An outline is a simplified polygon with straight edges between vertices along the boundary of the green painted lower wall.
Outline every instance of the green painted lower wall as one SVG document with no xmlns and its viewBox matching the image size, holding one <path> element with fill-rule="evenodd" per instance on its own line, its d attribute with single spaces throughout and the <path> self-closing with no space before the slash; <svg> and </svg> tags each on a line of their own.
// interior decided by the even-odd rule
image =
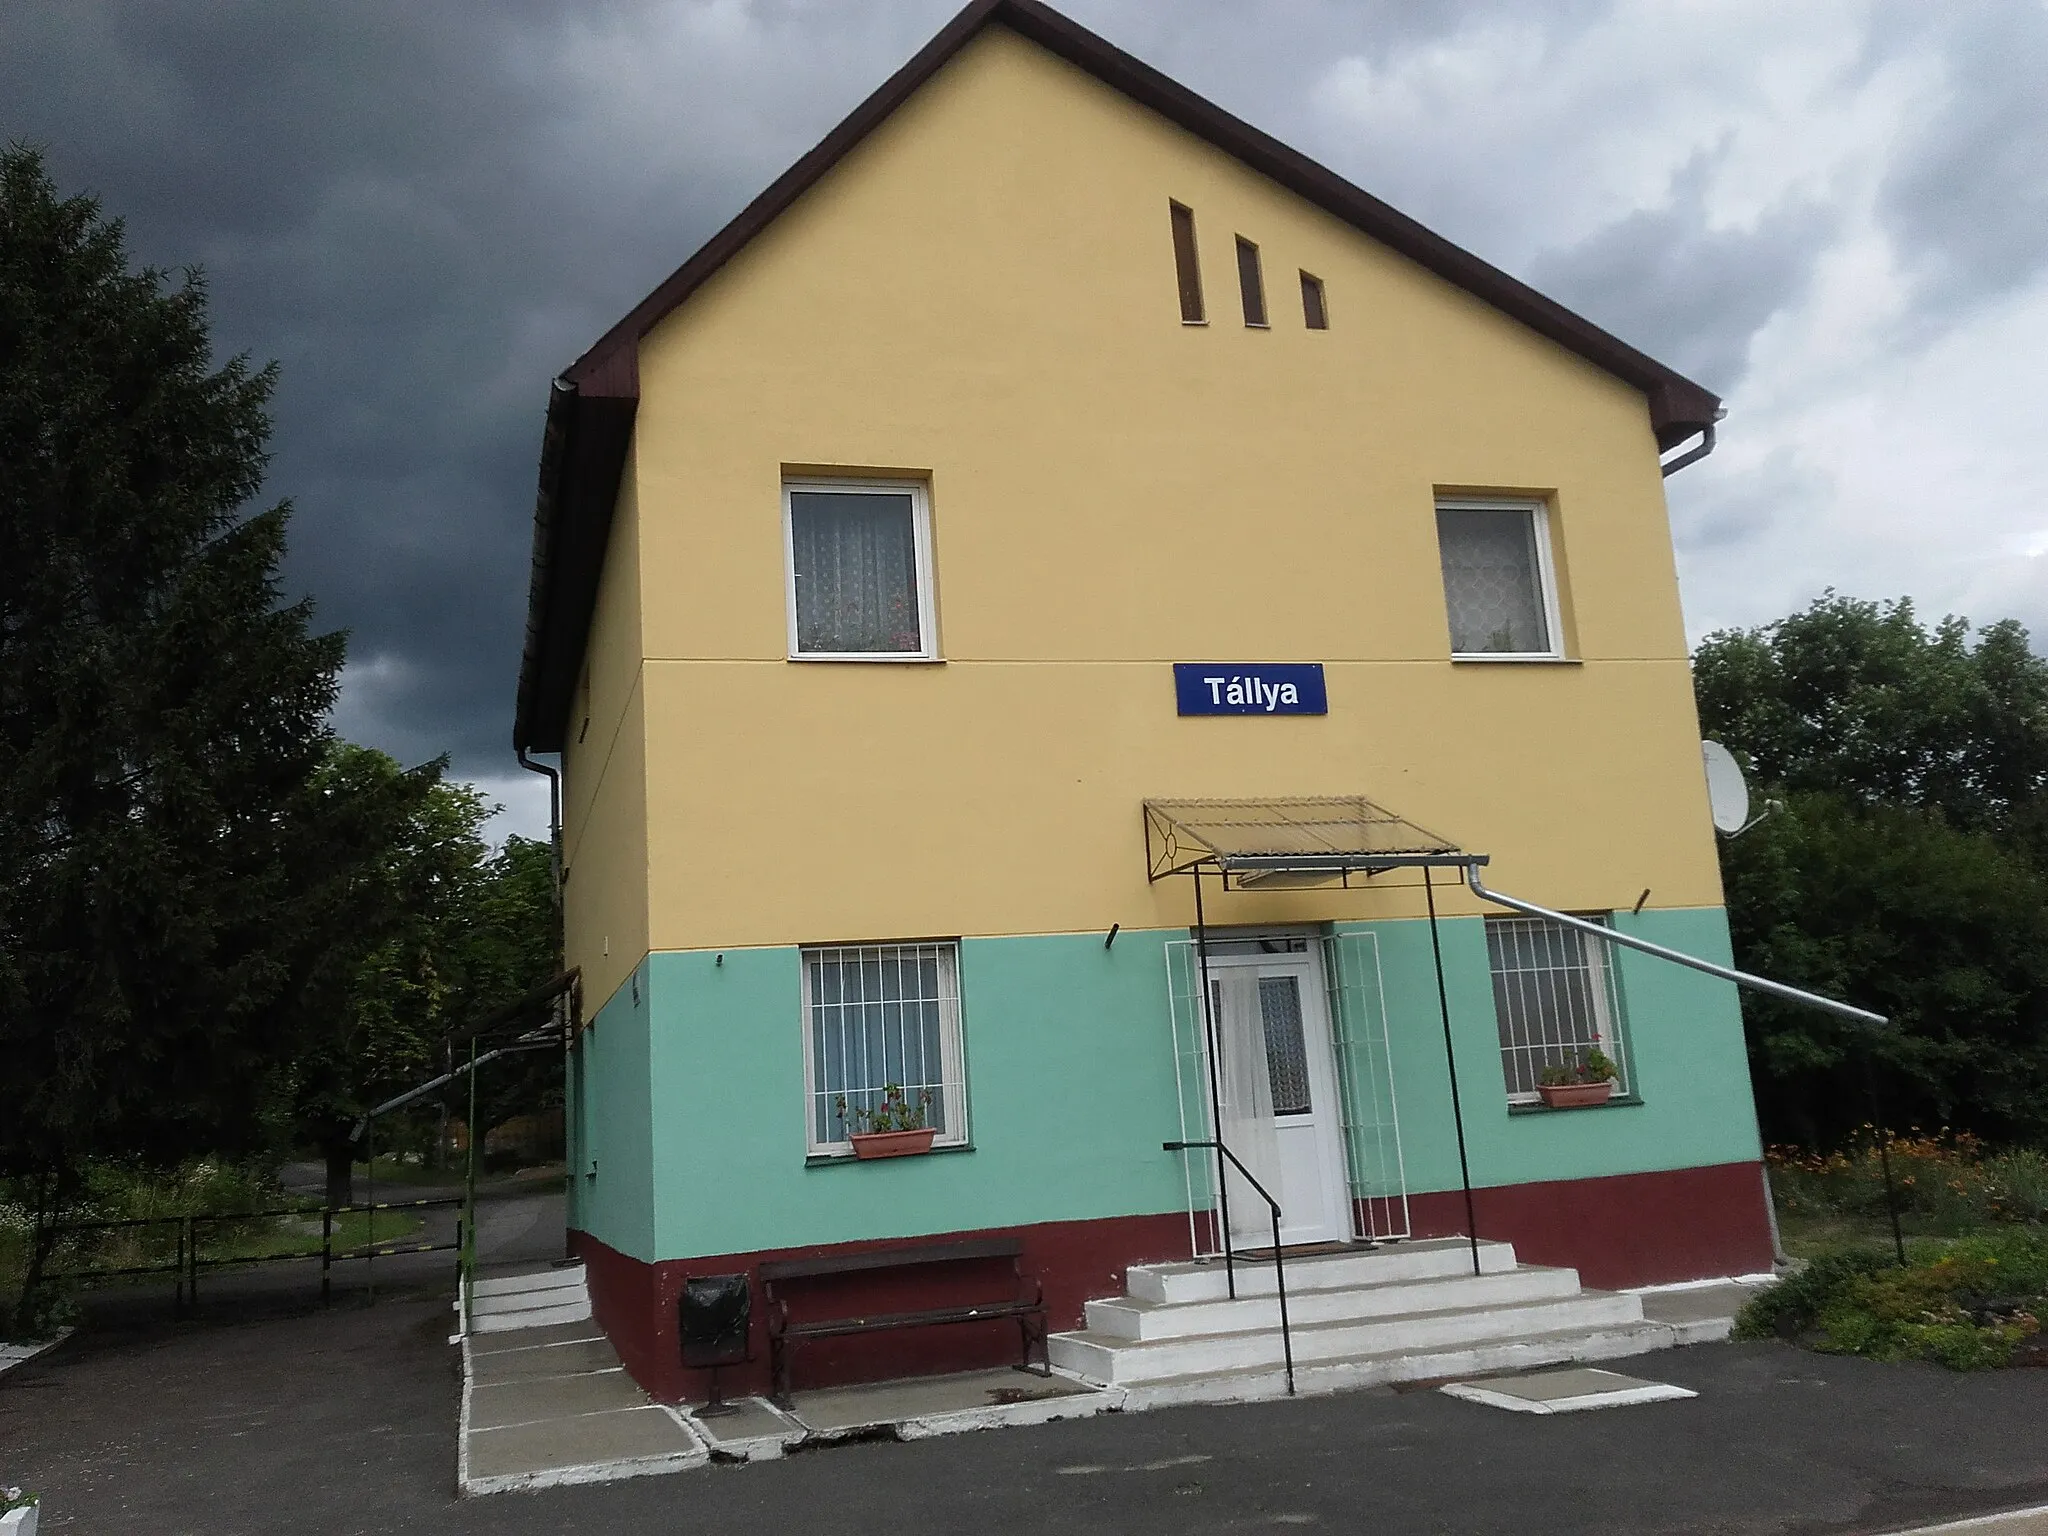
<svg viewBox="0 0 2048 1536">
<path fill-rule="evenodd" d="M 960 952 L 961 1012 L 972 1148 L 882 1163 L 806 1165 L 798 950 L 766 950 L 654 954 L 649 963 L 654 1032 L 656 1240 L 664 1258 L 1178 1210 L 1186 1203 L 1178 1162 L 1158 1145 L 1178 1125 L 1159 934 L 1124 936 L 1107 952 L 1099 935 L 963 941 Z"/>
<path fill-rule="evenodd" d="M 580 1034 L 569 1056 L 565 1082 L 568 1222 L 573 1229 L 587 1231 L 620 1252 L 651 1262 L 659 1256 L 655 1240 L 654 1102 L 651 1091 L 648 966 L 645 961 Z M 664 1139 L 673 1133 L 673 1121 L 664 1113 Z"/>
<path fill-rule="evenodd" d="M 1470 1172 L 1475 1186 L 1586 1178 L 1752 1161 L 1761 1155 L 1736 989 L 1730 984 L 1640 953 L 1615 948 L 1635 1103 L 1619 1103 L 1593 1110 L 1511 1113 L 1507 1108 L 1483 919 L 1463 918 L 1439 923 Z M 1378 940 L 1407 1180 L 1411 1190 L 1450 1189 L 1460 1184 L 1450 1087 L 1427 923 L 1370 924 Z M 1618 914 L 1616 927 L 1654 942 L 1725 965 L 1732 964 L 1725 913 L 1717 908 Z"/>
<path fill-rule="evenodd" d="M 806 1163 L 799 950 L 655 953 L 611 1002 L 571 1058 L 572 1224 L 636 1259 L 672 1259 L 1045 1222 L 1184 1212 L 1187 1198 L 1180 1161 L 1159 1144 L 1181 1133 L 1164 947 L 1185 931 L 1123 932 L 1109 951 L 1098 934 L 964 940 L 959 983 L 972 1149 L 876 1163 Z M 1681 967 L 1621 951 L 1618 975 L 1639 1103 L 1568 1112 L 1507 1112 L 1481 919 L 1445 919 L 1441 934 L 1473 1182 L 1482 1186 L 1659 1171 L 1756 1159 L 1760 1151 L 1734 988 Z M 1374 1009 L 1383 995 L 1408 1186 L 1413 1192 L 1458 1186 L 1456 1150 L 1428 924 L 1409 921 L 1341 927 L 1375 939 Z M 1727 963 L 1729 938 L 1721 910 L 1623 913 L 1619 925 L 1669 946 Z"/>
</svg>

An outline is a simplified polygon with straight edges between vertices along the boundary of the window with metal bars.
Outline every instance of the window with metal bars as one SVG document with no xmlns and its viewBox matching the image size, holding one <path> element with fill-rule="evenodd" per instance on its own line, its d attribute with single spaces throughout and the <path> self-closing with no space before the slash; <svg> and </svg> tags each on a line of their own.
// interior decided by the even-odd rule
<svg viewBox="0 0 2048 1536">
<path fill-rule="evenodd" d="M 940 943 L 812 947 L 802 950 L 802 1007 L 805 1037 L 808 1151 L 815 1156 L 850 1153 L 853 1111 L 878 1108 L 890 1086 L 900 1088 L 909 1104 L 925 1104 L 926 1123 L 937 1131 L 935 1145 L 964 1144 L 967 1122 L 961 1045 L 956 943 Z"/>
<path fill-rule="evenodd" d="M 1620 1029 L 1621 1003 L 1605 943 L 1548 920 L 1524 917 L 1487 917 L 1486 934 L 1505 1085 L 1509 1103 L 1533 1103 L 1545 1068 L 1572 1066 L 1597 1048 L 1618 1067 L 1617 1093 L 1630 1093 L 1629 1068 Z M 1589 920 L 1606 924 L 1605 914 L 1594 914 Z"/>
</svg>

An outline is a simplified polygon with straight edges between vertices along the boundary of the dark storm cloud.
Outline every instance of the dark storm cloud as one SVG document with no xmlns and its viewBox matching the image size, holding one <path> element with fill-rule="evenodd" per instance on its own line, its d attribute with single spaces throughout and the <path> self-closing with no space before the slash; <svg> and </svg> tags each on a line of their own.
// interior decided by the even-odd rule
<svg viewBox="0 0 2048 1536">
<path fill-rule="evenodd" d="M 894 5 L 455 3 L 284 4 L 263 0 L 196 5 L 105 2 L 11 9 L 0 53 L 0 135 L 45 144 L 61 186 L 92 191 L 127 222 L 137 259 L 163 266 L 204 265 L 220 348 L 280 363 L 269 492 L 296 505 L 288 583 L 316 597 L 322 622 L 351 630 L 351 665 L 340 726 L 411 761 L 450 751 L 460 774 L 502 773 L 523 620 L 534 466 L 547 380 L 944 22 L 951 0 Z M 1252 116 L 1288 96 L 1305 63 L 1375 35 L 1407 37 L 1456 21 L 1455 7 L 1424 25 L 1398 5 L 1281 4 L 1252 16 L 1212 0 L 1167 10 L 1131 4 L 1076 7 L 1081 18 Z"/>
<path fill-rule="evenodd" d="M 1659 208 L 1635 210 L 1575 246 L 1544 253 L 1526 274 L 1533 285 L 1724 396 L 1743 379 L 1750 339 L 1773 315 L 1802 296 L 1812 277 L 1815 252 L 1823 248 L 1834 221 L 1828 209 L 1798 200 L 1772 207 L 1747 227 L 1716 228 L 1710 221 L 1704 198 L 1711 156 L 1700 156 L 1678 176 L 1671 201 Z"/>
<path fill-rule="evenodd" d="M 448 750 L 463 774 L 502 768 L 523 618 L 534 466 L 547 380 L 695 245 L 866 86 L 856 58 L 837 102 L 814 90 L 808 121 L 746 153 L 682 165 L 644 160 L 656 123 L 607 123 L 582 81 L 550 71 L 550 60 L 589 28 L 634 24 L 633 9 L 541 4 L 264 4 L 112 4 L 12 9 L 0 48 L 0 136 L 44 144 L 61 186 L 92 191 L 127 222 L 136 258 L 162 266 L 204 265 L 220 348 L 280 363 L 269 495 L 291 497 L 297 509 L 286 581 L 316 597 L 321 621 L 353 632 L 343 727 L 412 761 Z M 766 11 L 748 19 L 773 31 L 779 18 Z"/>
<path fill-rule="evenodd" d="M 281 364 L 270 493 L 298 506 L 288 580 L 354 635 L 341 728 L 413 761 L 447 750 L 464 776 L 503 776 L 523 619 L 535 461 L 547 381 L 945 22 L 956 0 L 212 0 L 74 0 L 10 6 L 0 30 L 0 136 L 45 143 L 60 185 L 96 191 L 128 224 L 140 260 L 207 267 L 219 343 Z M 1688 83 L 1698 48 L 1673 48 L 1662 20 L 1608 0 L 1530 6 L 1486 0 L 1419 6 L 1399 0 L 1071 0 L 1082 23 L 1720 390 L 1739 391 L 1756 331 L 1809 292 L 1842 208 L 1810 189 L 1716 223 L 1703 188 L 1720 151 L 1702 147 L 1665 188 L 1585 212 L 1583 162 L 1635 132 L 1678 89 L 1707 104 L 1740 99 L 1749 55 Z M 2039 7 L 1937 8 L 1898 3 L 1864 37 L 1863 75 L 1933 57 L 1946 75 L 1930 120 L 1891 158 L 1877 210 L 1932 309 L 1959 309 L 2024 282 L 2048 259 L 2048 118 L 2038 103 L 2048 17 Z M 1373 71 L 1443 55 L 1451 97 L 1407 116 L 1329 110 L 1317 92 L 1347 60 Z M 1700 509 L 1687 534 L 1703 548 L 1737 545 L 1769 521 L 1771 501 L 1822 495 L 1781 462 Z M 1499 88 L 1540 91 L 1491 105 L 1457 73 L 1475 38 Z"/>
</svg>

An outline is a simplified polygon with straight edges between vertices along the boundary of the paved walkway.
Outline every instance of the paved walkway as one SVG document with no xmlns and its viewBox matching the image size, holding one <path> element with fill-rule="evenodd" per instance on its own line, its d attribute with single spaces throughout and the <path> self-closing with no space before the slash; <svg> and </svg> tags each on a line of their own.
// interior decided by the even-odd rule
<svg viewBox="0 0 2048 1536">
<path fill-rule="evenodd" d="M 1704 1345 L 1654 1356 L 1656 1376 L 1699 1392 L 1696 1400 L 1555 1417 L 1503 1413 L 1427 1391 L 1372 1391 L 1287 1403 L 1159 1410 L 904 1443 L 857 1443 L 777 1461 L 606 1484 L 459 1500 L 455 1493 L 460 1375 L 444 1297 L 227 1326 L 211 1324 L 77 1338 L 0 1379 L 0 1478 L 45 1492 L 44 1530 L 108 1536 L 203 1529 L 211 1536 L 345 1536 L 386 1533 L 765 1532 L 848 1524 L 880 1498 L 897 1528 L 994 1536 L 1043 1531 L 1179 1536 L 1303 1525 L 1391 1533 L 1536 1536 L 1584 1531 L 1779 1536 L 1882 1532 L 2048 1501 L 2048 1370 L 1969 1374 L 1809 1355 L 1778 1344 Z"/>
</svg>

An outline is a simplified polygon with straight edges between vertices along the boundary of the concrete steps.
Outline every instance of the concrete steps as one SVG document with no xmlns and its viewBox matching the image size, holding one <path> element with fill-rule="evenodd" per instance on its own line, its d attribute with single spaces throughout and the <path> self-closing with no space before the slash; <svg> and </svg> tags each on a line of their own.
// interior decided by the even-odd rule
<svg viewBox="0 0 2048 1536">
<path fill-rule="evenodd" d="M 1579 1277 L 1573 1269 L 1519 1268 L 1503 1272 L 1363 1284 L 1338 1288 L 1289 1289 L 1289 1318 L 1296 1332 L 1316 1325 L 1424 1312 L 1504 1306 L 1524 1302 L 1579 1296 Z M 1127 1299 L 1087 1302 L 1085 1331 L 1130 1340 L 1151 1340 L 1279 1328 L 1279 1299 L 1269 1290 L 1267 1295 L 1169 1304 Z"/>
<path fill-rule="evenodd" d="M 1285 1265 L 1290 1298 L 1305 1290 L 1470 1275 L 1472 1271 L 1471 1247 L 1464 1238 L 1419 1240 L 1373 1248 L 1343 1249 L 1325 1253 L 1289 1254 Z M 1132 1267 L 1127 1273 L 1127 1296 L 1156 1303 L 1179 1303 L 1226 1298 L 1229 1281 L 1221 1259 Z M 1239 1297 L 1275 1294 L 1275 1270 L 1270 1258 L 1238 1258 L 1236 1266 L 1236 1289 Z M 1506 1272 L 1517 1267 L 1514 1249 L 1511 1243 L 1481 1240 L 1478 1249 L 1481 1274 Z"/>
<path fill-rule="evenodd" d="M 1684 1343 L 1667 1324 L 1645 1323 L 1601 1329 L 1570 1329 L 1432 1350 L 1398 1352 L 1308 1363 L 1296 1362 L 1295 1383 L 1298 1395 L 1313 1395 L 1409 1381 L 1427 1381 L 1525 1371 L 1564 1364 L 1591 1363 L 1640 1355 Z M 1277 1399 L 1287 1394 L 1284 1369 L 1275 1366 L 1256 1370 L 1202 1373 L 1136 1383 L 1122 1389 L 1122 1407 L 1127 1411 L 1194 1403 L 1225 1403 Z"/>
<path fill-rule="evenodd" d="M 473 1282 L 470 1312 L 470 1332 L 490 1333 L 587 1320 L 592 1315 L 583 1265 L 565 1264 L 520 1274 L 490 1276 Z"/>
<path fill-rule="evenodd" d="M 1480 1274 L 1472 1274 L 1472 1248 L 1463 1240 L 1432 1240 L 1295 1256 L 1287 1264 L 1289 1312 L 1298 1386 L 1320 1389 L 1624 1356 L 1678 1343 L 1672 1327 L 1646 1321 L 1640 1296 L 1583 1290 L 1575 1270 L 1517 1265 L 1511 1244 L 1479 1244 Z M 1231 1400 L 1284 1389 L 1283 1351 L 1272 1265 L 1241 1261 L 1234 1300 L 1220 1262 L 1133 1267 L 1124 1298 L 1088 1302 L 1084 1329 L 1052 1336 L 1048 1353 L 1055 1368 L 1092 1385 L 1118 1387 L 1157 1401 Z"/>
</svg>

